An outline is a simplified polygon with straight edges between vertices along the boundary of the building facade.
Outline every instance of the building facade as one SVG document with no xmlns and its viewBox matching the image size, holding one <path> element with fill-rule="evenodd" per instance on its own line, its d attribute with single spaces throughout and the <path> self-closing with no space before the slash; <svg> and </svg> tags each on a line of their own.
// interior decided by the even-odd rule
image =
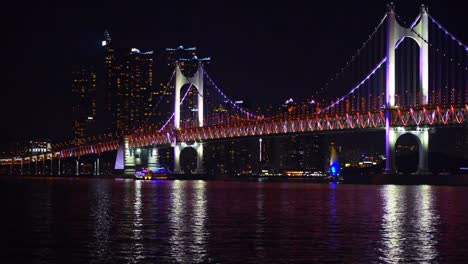
<svg viewBox="0 0 468 264">
<path fill-rule="evenodd" d="M 148 118 L 150 118 L 153 109 L 151 93 L 153 86 L 153 51 L 143 52 L 133 47 L 130 52 L 124 55 L 120 73 L 120 86 L 118 90 L 118 95 L 116 123 L 116 127 L 118 131 L 131 131 L 147 123 Z"/>
<path fill-rule="evenodd" d="M 75 144 L 80 145 L 84 143 L 85 138 L 93 134 L 93 131 L 96 120 L 96 72 L 93 67 L 85 66 L 74 66 L 72 72 L 72 80 L 71 84 L 72 92 L 72 113 L 73 119 L 72 124 Z"/>
<path fill-rule="evenodd" d="M 154 109 L 155 103 L 162 92 L 153 90 L 153 77 L 154 51 L 143 52 L 136 48 L 128 49 L 122 49 L 116 48 L 110 36 L 110 33 L 106 30 L 104 34 L 104 39 L 102 43 L 104 50 L 104 87 L 106 96 L 105 105 L 105 118 L 108 124 L 107 127 L 112 131 L 117 131 L 130 132 L 148 123 L 149 118 L 159 113 Z"/>
</svg>

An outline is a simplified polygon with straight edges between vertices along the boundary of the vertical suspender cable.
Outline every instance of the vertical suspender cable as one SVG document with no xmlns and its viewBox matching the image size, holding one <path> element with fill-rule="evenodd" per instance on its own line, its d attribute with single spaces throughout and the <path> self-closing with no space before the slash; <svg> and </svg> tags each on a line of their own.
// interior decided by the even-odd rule
<svg viewBox="0 0 468 264">
<path fill-rule="evenodd" d="M 435 70 L 436 64 L 435 57 L 436 57 L 433 49 L 429 50 L 430 55 L 429 66 L 430 67 L 429 72 L 430 70 L 429 75 L 430 80 L 429 82 L 431 86 L 429 89 L 430 92 L 429 103 L 432 107 L 435 103 Z M 430 23 L 429 29 L 430 27 L 429 35 L 430 33 L 430 38 L 434 41 L 435 37 L 434 23 Z"/>
<path fill-rule="evenodd" d="M 438 83 L 437 87 L 438 95 L 438 105 L 441 105 L 443 102 L 443 85 L 442 81 L 443 73 L 443 66 L 442 68 L 443 61 L 441 47 L 442 49 L 442 38 L 441 34 L 437 31 L 437 45 L 436 49 L 440 51 L 437 55 L 438 59 L 437 64 L 438 65 L 437 70 L 437 74 L 438 78 L 437 83 Z"/>
</svg>

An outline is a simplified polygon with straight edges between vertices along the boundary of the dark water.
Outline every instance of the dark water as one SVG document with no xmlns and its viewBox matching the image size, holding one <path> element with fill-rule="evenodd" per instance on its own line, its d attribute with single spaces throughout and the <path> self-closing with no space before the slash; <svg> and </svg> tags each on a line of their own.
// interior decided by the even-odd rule
<svg viewBox="0 0 468 264">
<path fill-rule="evenodd" d="M 374 186 L 294 183 L 260 183 L 181 181 L 146 181 L 95 179 L 19 178 L 0 178 L 1 221 L 1 240 L 0 263 L 310 263 L 314 262 L 383 263 L 409 262 L 438 263 L 465 262 L 468 254 L 468 187 L 399 186 Z"/>
</svg>

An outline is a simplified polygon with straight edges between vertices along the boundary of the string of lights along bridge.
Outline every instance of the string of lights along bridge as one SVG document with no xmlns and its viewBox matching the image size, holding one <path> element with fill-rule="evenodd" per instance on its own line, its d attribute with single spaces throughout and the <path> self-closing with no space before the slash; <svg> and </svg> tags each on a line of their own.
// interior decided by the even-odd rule
<svg viewBox="0 0 468 264">
<path fill-rule="evenodd" d="M 56 163 L 55 174 L 60 174 L 61 159 L 76 159 L 76 174 L 79 174 L 79 158 L 93 154 L 96 158 L 94 173 L 99 174 L 99 154 L 117 150 L 116 169 L 124 169 L 126 174 L 132 175 L 138 166 L 160 166 L 158 152 L 161 147 L 172 147 L 174 154 L 173 173 L 181 172 L 180 155 L 184 148 L 194 148 L 197 154 L 197 173 L 203 173 L 203 147 L 206 142 L 239 137 L 258 137 L 277 134 L 294 134 L 316 132 L 366 130 L 385 130 L 385 172 L 393 173 L 395 169 L 395 143 L 400 136 L 409 133 L 416 136 L 419 146 L 419 156 L 418 173 L 426 173 L 428 169 L 429 131 L 438 126 L 468 126 L 468 47 L 429 14 L 426 7 L 422 6 L 416 19 L 408 26 L 398 17 L 391 3 L 386 13 L 361 47 L 341 69 L 325 84 L 317 89 L 311 88 L 312 98 L 279 114 L 255 114 L 231 99 L 209 74 L 205 65 L 211 58 L 176 56 L 171 63 L 174 70 L 168 84 L 174 91 L 174 111 L 163 124 L 154 124 L 147 120 L 131 133 L 116 132 L 110 136 L 98 136 L 79 147 L 58 144 L 53 146 L 52 151 L 35 156 L 2 158 L 1 165 L 21 166 L 38 161 Z M 147 164 L 142 164 L 137 154 L 142 149 L 147 149 Z M 167 51 L 184 54 L 194 48 L 181 47 Z M 51 174 L 55 171 L 50 166 Z"/>
</svg>

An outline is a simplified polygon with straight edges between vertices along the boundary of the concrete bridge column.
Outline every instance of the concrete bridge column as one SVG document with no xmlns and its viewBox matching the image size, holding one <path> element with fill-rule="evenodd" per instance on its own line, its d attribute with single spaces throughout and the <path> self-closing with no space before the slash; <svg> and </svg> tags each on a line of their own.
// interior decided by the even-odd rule
<svg viewBox="0 0 468 264">
<path fill-rule="evenodd" d="M 36 156 L 35 165 L 35 175 L 38 175 L 38 156 Z"/>
<path fill-rule="evenodd" d="M 199 143 L 195 145 L 197 146 L 195 148 L 197 152 L 197 164 L 196 173 L 204 173 L 205 171 L 205 169 L 203 165 L 203 144 L 204 143 L 200 142 Z"/>
<path fill-rule="evenodd" d="M 152 168 L 156 167 L 160 167 L 159 160 L 159 153 L 158 148 L 154 147 L 150 149 L 149 148 L 148 155 L 148 167 Z"/>
<path fill-rule="evenodd" d="M 57 175 L 60 176 L 61 174 L 61 159 L 59 156 L 58 161 L 58 168 Z"/>
<path fill-rule="evenodd" d="M 98 155 L 95 162 L 95 176 L 99 176 L 100 174 L 100 162 L 99 155 Z"/>
<path fill-rule="evenodd" d="M 419 130 L 411 132 L 416 135 L 417 135 L 418 138 L 420 143 L 419 148 L 419 161 L 417 174 L 430 174 L 428 158 L 429 146 L 429 130 L 428 128 L 424 128 Z"/>
<path fill-rule="evenodd" d="M 386 159 L 385 162 L 385 169 L 384 173 L 387 174 L 394 174 L 395 172 L 395 146 L 397 138 L 396 139 L 395 131 L 394 129 L 390 127 L 390 112 L 387 108 L 385 117 L 386 119 L 386 136 L 385 143 L 386 141 L 385 154 Z"/>
<path fill-rule="evenodd" d="M 46 158 L 46 154 L 43 154 L 42 165 L 42 170 L 41 174 L 44 175 L 45 175 L 45 166 Z"/>
<path fill-rule="evenodd" d="M 135 167 L 141 167 L 143 165 L 142 160 L 142 149 L 140 148 L 135 148 L 137 149 L 133 149 L 133 154 L 135 162 Z"/>
<path fill-rule="evenodd" d="M 23 175 L 23 170 L 24 164 L 23 163 L 24 159 L 25 158 L 21 157 L 20 170 L 20 175 Z"/>
<path fill-rule="evenodd" d="M 77 157 L 75 161 L 76 165 L 75 166 L 75 176 L 79 176 L 79 157 Z"/>
<path fill-rule="evenodd" d="M 125 136 L 124 139 L 124 175 L 127 176 L 133 176 L 135 173 L 135 150 L 131 148 L 130 147 L 130 140 L 128 136 Z"/>
<path fill-rule="evenodd" d="M 205 169 L 203 163 L 203 143 L 201 142 L 196 142 L 192 145 L 188 145 L 184 142 L 180 144 L 175 144 L 174 149 L 174 172 L 177 173 L 182 173 L 181 165 L 180 162 L 180 158 L 182 150 L 188 147 L 193 148 L 197 153 L 197 166 L 195 172 L 196 173 L 205 173 Z"/>
<path fill-rule="evenodd" d="M 176 143 L 174 143 L 174 167 L 173 172 L 176 173 L 181 173 L 180 159 L 180 155 L 183 148 L 180 144 Z"/>
<path fill-rule="evenodd" d="M 53 154 L 51 155 L 50 168 L 50 174 L 52 177 L 53 173 Z"/>
<path fill-rule="evenodd" d="M 387 170 L 387 166 L 385 172 L 388 173 L 390 172 L 395 173 L 395 146 L 397 141 L 399 137 L 406 134 L 410 134 L 414 135 L 417 140 L 419 149 L 419 160 L 417 174 L 430 174 L 428 158 L 429 146 L 429 128 L 418 128 L 415 130 L 407 130 L 402 127 L 398 127 L 394 128 L 391 128 L 387 141 L 390 147 L 390 155 L 386 155 L 386 165 L 389 165 L 390 170 Z"/>
</svg>

